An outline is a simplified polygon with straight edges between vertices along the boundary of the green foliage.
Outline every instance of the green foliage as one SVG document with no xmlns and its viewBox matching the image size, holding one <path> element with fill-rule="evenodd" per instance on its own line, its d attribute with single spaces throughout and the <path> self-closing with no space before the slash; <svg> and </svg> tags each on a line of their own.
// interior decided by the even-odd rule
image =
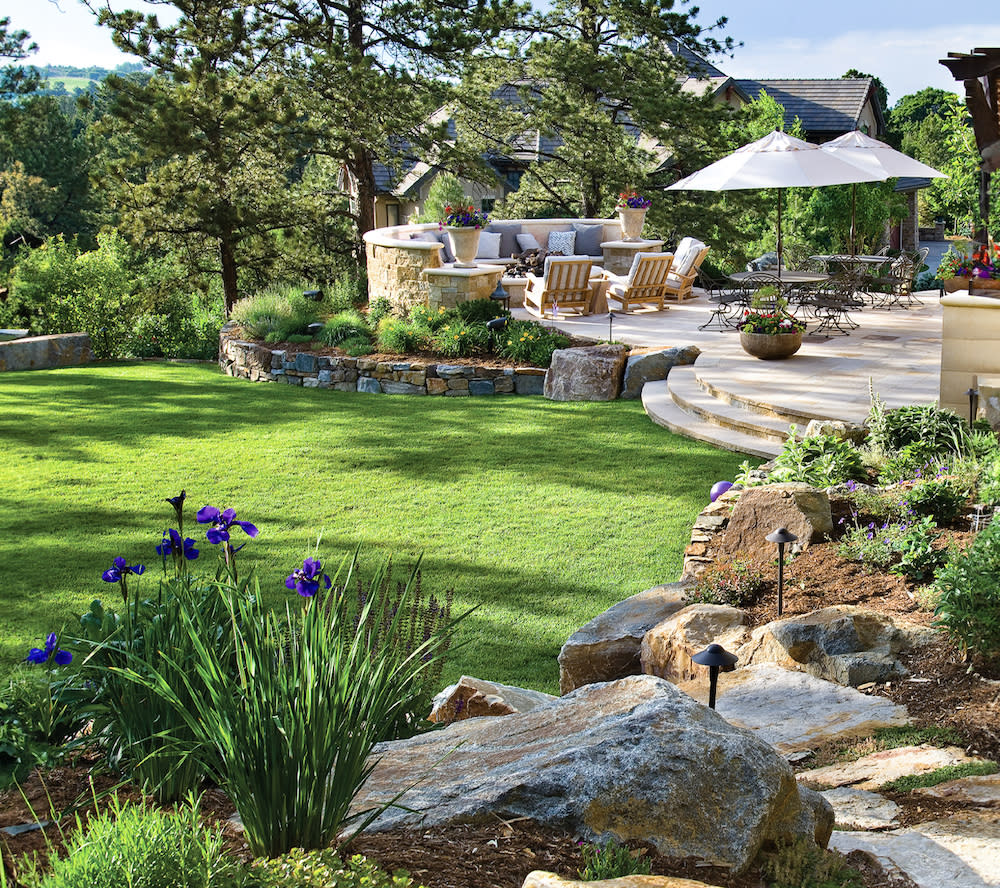
<svg viewBox="0 0 1000 888">
<path fill-rule="evenodd" d="M 902 499 L 907 509 L 918 515 L 929 516 L 939 523 L 948 524 L 955 520 L 961 513 L 967 501 L 967 491 L 958 489 L 946 478 L 930 478 L 919 480 L 903 493 Z"/>
<path fill-rule="evenodd" d="M 838 546 L 838 553 L 841 557 L 861 562 L 865 567 L 872 569 L 886 570 L 895 562 L 900 545 L 900 540 L 909 528 L 907 524 L 896 522 L 885 522 L 879 527 L 874 521 L 865 526 L 856 523 L 843 536 Z"/>
<path fill-rule="evenodd" d="M 322 310 L 322 304 L 306 299 L 302 294 L 303 289 L 310 288 L 291 284 L 282 284 L 271 286 L 242 299 L 233 306 L 230 317 L 237 323 L 245 335 L 251 338 L 277 342 L 287 340 L 289 335 L 303 333 L 308 325 L 318 321 Z"/>
<path fill-rule="evenodd" d="M 538 367 L 548 367 L 551 363 L 552 355 L 555 350 L 566 348 L 569 344 L 569 339 L 565 335 L 551 331 L 532 321 L 511 321 L 505 329 L 494 334 L 494 350 L 500 356 L 512 361 Z"/>
<path fill-rule="evenodd" d="M 586 843 L 581 846 L 584 868 L 577 873 L 582 881 L 599 881 L 624 877 L 631 875 L 647 875 L 651 873 L 651 862 L 642 849 L 633 853 L 628 847 L 611 842 L 601 845 Z"/>
<path fill-rule="evenodd" d="M 918 788 L 931 787 L 949 781 L 967 777 L 991 775 L 997 773 L 1000 769 L 995 762 L 970 762 L 961 764 L 945 766 L 926 773 L 905 775 L 882 784 L 878 788 L 878 792 L 891 792 L 906 793 Z"/>
<path fill-rule="evenodd" d="M 367 301 L 367 280 L 363 273 L 361 275 L 351 274 L 344 274 L 339 277 L 327 288 L 325 301 L 333 311 L 342 312 L 360 309 Z"/>
<path fill-rule="evenodd" d="M 890 483 L 917 478 L 928 472 L 932 475 L 937 473 L 942 466 L 941 457 L 933 442 L 917 441 L 902 447 L 883 462 L 879 475 L 880 481 L 884 483 Z"/>
<path fill-rule="evenodd" d="M 989 659 L 1000 656 L 1000 522 L 994 522 L 977 535 L 971 547 L 964 552 L 955 552 L 947 564 L 936 573 L 935 585 L 941 594 L 935 612 L 935 624 L 946 632 L 971 655 L 977 655 Z"/>
<path fill-rule="evenodd" d="M 141 803 L 118 802 L 115 798 L 110 807 L 90 817 L 85 825 L 79 820 L 76 828 L 65 840 L 68 854 L 61 857 L 54 849 L 49 853 L 46 869 L 28 863 L 27 872 L 18 874 L 20 882 L 28 888 L 229 888 L 237 868 L 225 849 L 221 830 L 200 824 L 197 802 L 190 800 L 171 813 Z"/>
<path fill-rule="evenodd" d="M 483 324 L 467 323 L 450 323 L 443 326 L 436 332 L 431 340 L 431 346 L 436 353 L 449 357 L 467 357 L 483 353 L 487 348 L 491 340 L 490 332 Z"/>
<path fill-rule="evenodd" d="M 390 317 L 385 317 L 380 322 L 377 330 L 376 339 L 379 350 L 391 353 L 405 354 L 419 351 L 427 347 L 429 338 L 426 328 L 402 319 Z"/>
<path fill-rule="evenodd" d="M 457 176 L 451 173 L 441 173 L 432 180 L 422 212 L 417 215 L 412 221 L 422 223 L 442 222 L 446 216 L 445 207 L 462 205 L 465 197 L 464 189 Z"/>
<path fill-rule="evenodd" d="M 367 315 L 368 321 L 371 328 L 377 328 L 382 318 L 392 315 L 392 306 L 390 301 L 385 297 L 380 297 L 369 303 Z"/>
<path fill-rule="evenodd" d="M 863 756 L 876 752 L 908 746 L 916 746 L 924 744 L 941 747 L 965 744 L 962 738 L 952 727 L 918 727 L 911 725 L 894 727 L 878 728 L 870 736 L 860 740 L 852 738 L 841 742 L 834 758 L 843 761 L 854 761 Z M 818 760 L 815 767 L 821 767 L 826 763 Z"/>
<path fill-rule="evenodd" d="M 414 325 L 425 328 L 434 333 L 446 324 L 460 319 L 456 309 L 447 309 L 441 306 L 435 310 L 423 305 L 416 305 L 411 310 L 409 318 Z"/>
<path fill-rule="evenodd" d="M 75 241 L 66 241 L 61 236 L 50 239 L 39 248 L 25 252 L 14 270 L 9 298 L 0 309 L 0 322 L 8 326 L 27 327 L 36 335 L 82 331 L 90 335 L 95 355 L 103 358 L 123 355 L 129 339 L 132 319 L 142 307 L 142 299 L 138 292 L 138 260 L 119 234 L 113 232 L 99 236 L 98 250 L 81 253 Z"/>
<path fill-rule="evenodd" d="M 246 839 L 254 853 L 273 856 L 297 847 L 321 848 L 340 840 L 346 827 L 364 828 L 382 809 L 350 814 L 351 802 L 375 766 L 370 757 L 374 744 L 388 738 L 421 690 L 420 677 L 440 655 L 451 625 L 400 655 L 399 648 L 381 640 L 398 635 L 415 582 L 415 571 L 405 586 L 396 611 L 384 597 L 367 598 L 358 612 L 342 590 L 353 586 L 357 560 L 346 562 L 338 573 L 339 587 L 323 600 L 306 600 L 303 610 L 286 605 L 284 614 L 266 610 L 257 591 L 250 597 L 230 582 L 216 583 L 216 593 L 231 621 L 222 633 L 233 642 L 235 670 L 226 651 L 213 643 L 219 623 L 199 607 L 180 607 L 177 621 L 192 653 L 181 672 L 168 662 L 143 674 L 129 668 L 124 675 L 171 707 L 205 752 L 204 764 L 235 805 L 244 827 Z M 372 583 L 380 589 L 383 575 L 378 573 Z"/>
<path fill-rule="evenodd" d="M 462 321 L 468 324 L 484 324 L 490 320 L 509 315 L 497 301 L 486 298 L 459 303 L 455 308 Z"/>
<path fill-rule="evenodd" d="M 724 605 L 740 608 L 750 607 L 758 602 L 766 588 L 766 581 L 761 571 L 761 566 L 745 559 L 736 559 L 731 561 L 717 560 L 710 564 L 700 576 L 694 589 L 686 594 L 685 599 L 688 603 L 704 603 Z"/>
<path fill-rule="evenodd" d="M 210 360 L 218 355 L 221 312 L 208 312 L 197 297 L 178 294 L 173 297 L 161 301 L 156 312 L 143 313 L 136 319 L 126 348 L 135 357 L 159 357 Z"/>
<path fill-rule="evenodd" d="M 328 320 L 318 335 L 319 340 L 330 346 L 340 346 L 348 339 L 361 340 L 367 340 L 370 347 L 372 339 L 371 330 L 365 317 L 356 309 L 343 311 Z"/>
<path fill-rule="evenodd" d="M 968 434 L 966 422 L 955 413 L 931 406 L 907 406 L 891 409 L 882 407 L 876 396 L 873 400 L 868 422 L 869 430 L 868 444 L 887 453 L 894 453 L 909 445 L 917 444 L 921 446 L 932 448 L 935 454 L 950 454 L 961 455 L 965 450 Z"/>
<path fill-rule="evenodd" d="M 852 480 L 866 479 L 867 475 L 859 450 L 850 442 L 832 435 L 819 435 L 807 437 L 800 441 L 795 437 L 796 429 L 792 426 L 782 452 L 775 458 L 775 468 L 770 475 L 771 481 L 803 481 L 817 487 L 826 487 Z"/>
<path fill-rule="evenodd" d="M 766 856 L 762 863 L 762 871 L 771 888 L 865 888 L 860 873 L 849 866 L 844 856 L 838 852 L 824 850 L 807 838 L 800 838 L 792 842 L 779 845 L 776 851 Z"/>
<path fill-rule="evenodd" d="M 947 562 L 949 555 L 948 549 L 933 546 L 940 536 L 935 532 L 936 526 L 933 518 L 928 515 L 905 530 L 898 540 L 899 562 L 891 567 L 891 571 L 914 581 L 919 582 L 933 578 L 935 571 Z"/>
<path fill-rule="evenodd" d="M 246 870 L 241 888 L 411 888 L 415 884 L 405 871 L 399 870 L 390 875 L 361 855 L 354 855 L 344 862 L 332 849 L 306 851 L 295 847 L 287 853 L 272 859 L 259 858 Z"/>
<path fill-rule="evenodd" d="M 1000 503 L 1000 455 L 995 455 L 983 463 L 977 499 L 987 505 L 994 505 Z"/>
</svg>

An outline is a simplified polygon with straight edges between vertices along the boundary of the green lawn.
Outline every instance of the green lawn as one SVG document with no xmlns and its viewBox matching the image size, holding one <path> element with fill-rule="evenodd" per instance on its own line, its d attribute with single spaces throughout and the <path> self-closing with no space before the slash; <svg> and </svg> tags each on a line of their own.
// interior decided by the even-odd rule
<svg viewBox="0 0 1000 888">
<path fill-rule="evenodd" d="M 99 577 L 117 554 L 151 567 L 143 586 L 151 590 L 160 564 L 153 549 L 173 515 L 164 498 L 188 489 L 189 534 L 201 538 L 203 558 L 214 564 L 215 553 L 192 516 L 201 505 L 230 506 L 261 530 L 239 557 L 256 563 L 263 587 L 278 600 L 286 595 L 282 581 L 323 535 L 319 553 L 330 566 L 360 543 L 368 568 L 383 553 L 395 553 L 401 565 L 424 553 L 424 590 L 431 593 L 454 587 L 458 610 L 481 604 L 460 633 L 468 643 L 452 658 L 446 677 L 464 673 L 555 691 L 558 648 L 574 629 L 615 602 L 655 584 L 677 579 L 691 524 L 715 480 L 732 478 L 741 457 L 672 435 L 648 421 L 638 402 L 556 404 L 537 397 L 447 399 L 361 395 L 250 383 L 221 376 L 213 367 L 146 363 L 0 374 L 0 629 L 0 664 L 6 670 L 47 632 L 66 624 L 96 596 L 114 602 L 118 591 Z"/>
</svg>

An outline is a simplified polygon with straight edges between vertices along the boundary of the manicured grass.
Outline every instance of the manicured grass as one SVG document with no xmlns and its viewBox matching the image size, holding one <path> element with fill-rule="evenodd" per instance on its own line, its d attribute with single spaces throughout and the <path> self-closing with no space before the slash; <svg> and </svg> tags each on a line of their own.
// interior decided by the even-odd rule
<svg viewBox="0 0 1000 888">
<path fill-rule="evenodd" d="M 714 481 L 732 477 L 742 457 L 672 435 L 648 421 L 638 402 L 554 403 L 537 397 L 459 399 L 371 396 L 250 383 L 221 376 L 213 367 L 146 363 L 0 374 L 0 629 L 0 665 L 7 669 L 47 632 L 66 625 L 96 597 L 115 603 L 118 587 L 102 582 L 101 574 L 118 554 L 150 566 L 140 588 L 153 591 L 160 565 L 153 548 L 173 519 L 166 497 L 188 490 L 188 533 L 201 539 L 205 571 L 213 569 L 215 554 L 192 516 L 201 505 L 230 506 L 261 530 L 238 557 L 257 564 L 262 586 L 275 601 L 285 598 L 284 578 L 316 545 L 329 567 L 360 544 L 369 572 L 380 557 L 393 552 L 401 569 L 423 552 L 424 593 L 455 589 L 457 612 L 479 604 L 460 634 L 466 645 L 453 655 L 445 678 L 465 673 L 555 692 L 559 646 L 582 623 L 628 595 L 677 578 L 692 524 Z"/>
</svg>

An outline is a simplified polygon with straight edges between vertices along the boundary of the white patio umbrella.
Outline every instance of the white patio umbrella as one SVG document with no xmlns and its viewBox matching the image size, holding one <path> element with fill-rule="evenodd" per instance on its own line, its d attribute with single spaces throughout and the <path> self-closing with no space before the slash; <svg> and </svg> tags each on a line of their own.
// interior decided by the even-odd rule
<svg viewBox="0 0 1000 888">
<path fill-rule="evenodd" d="M 859 131 L 852 131 L 825 143 L 820 146 L 823 151 L 853 164 L 867 171 L 885 174 L 881 178 L 902 177 L 948 178 L 947 175 Z M 852 203 L 850 241 L 850 250 L 853 255 L 855 247 L 855 220 L 856 186 L 852 186 Z"/>
<path fill-rule="evenodd" d="M 716 191 L 767 188 L 775 188 L 778 192 L 777 250 L 778 256 L 778 273 L 780 278 L 783 255 L 781 224 L 782 208 L 782 190 L 787 187 L 810 187 L 884 180 L 888 174 L 866 169 L 841 159 L 815 145 L 793 137 L 781 131 L 775 131 L 669 186 L 667 190 L 689 190 Z"/>
</svg>

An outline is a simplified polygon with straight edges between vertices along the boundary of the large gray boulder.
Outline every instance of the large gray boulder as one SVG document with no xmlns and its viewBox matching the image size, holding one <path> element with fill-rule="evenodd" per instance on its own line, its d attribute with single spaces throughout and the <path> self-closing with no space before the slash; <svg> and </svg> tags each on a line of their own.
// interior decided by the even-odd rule
<svg viewBox="0 0 1000 888">
<path fill-rule="evenodd" d="M 386 810 L 372 825 L 373 830 L 525 817 L 571 831 L 587 841 L 649 842 L 665 855 L 697 858 L 742 872 L 752 861 L 763 844 L 816 833 L 812 795 L 804 805 L 789 764 L 753 733 L 733 726 L 664 680 L 650 676 L 637 676 L 589 686 L 525 713 L 457 722 L 440 731 L 377 746 L 378 763 L 355 803 L 355 811 L 386 803 L 411 786 L 398 807 Z"/>
<path fill-rule="evenodd" d="M 799 538 L 791 547 L 791 552 L 798 552 L 829 535 L 833 528 L 829 497 L 826 493 L 799 482 L 787 482 L 748 488 L 741 492 L 725 531 L 720 550 L 725 555 L 743 554 L 756 558 L 770 559 L 776 556 L 776 545 L 765 540 L 766 535 L 777 528 L 784 527 Z"/>
<path fill-rule="evenodd" d="M 736 652 L 742 664 L 775 663 L 785 668 L 800 670 L 841 685 L 855 687 L 870 682 L 881 682 L 906 676 L 907 671 L 897 658 L 897 654 L 909 644 L 909 636 L 897 628 L 890 617 L 855 606 L 833 606 L 804 615 L 774 621 L 754 630 L 747 642 Z"/>
<path fill-rule="evenodd" d="M 630 597 L 597 616 L 571 635 L 560 651 L 558 659 L 560 670 L 560 692 L 566 694 L 581 686 L 597 682 L 610 681 L 641 673 L 640 648 L 645 634 L 656 625 L 685 606 L 685 585 L 680 583 L 659 585 Z"/>
<path fill-rule="evenodd" d="M 553 695 L 534 690 L 501 684 L 463 675 L 457 683 L 447 687 L 434 697 L 428 721 L 448 723 L 469 718 L 507 715 L 532 709 L 556 699 Z"/>
<path fill-rule="evenodd" d="M 551 364 L 545 377 L 544 395 L 547 399 L 559 401 L 607 401 L 616 399 L 620 392 L 627 348 L 621 345 L 598 345 L 594 346 L 556 350 L 553 354 Z"/>
<path fill-rule="evenodd" d="M 633 350 L 629 355 L 626 362 L 621 397 L 623 399 L 639 399 L 645 382 L 660 381 L 666 379 L 672 366 L 693 364 L 700 353 L 700 349 L 695 346 L 687 346 L 656 350 L 652 349 L 640 351 Z"/>
</svg>

